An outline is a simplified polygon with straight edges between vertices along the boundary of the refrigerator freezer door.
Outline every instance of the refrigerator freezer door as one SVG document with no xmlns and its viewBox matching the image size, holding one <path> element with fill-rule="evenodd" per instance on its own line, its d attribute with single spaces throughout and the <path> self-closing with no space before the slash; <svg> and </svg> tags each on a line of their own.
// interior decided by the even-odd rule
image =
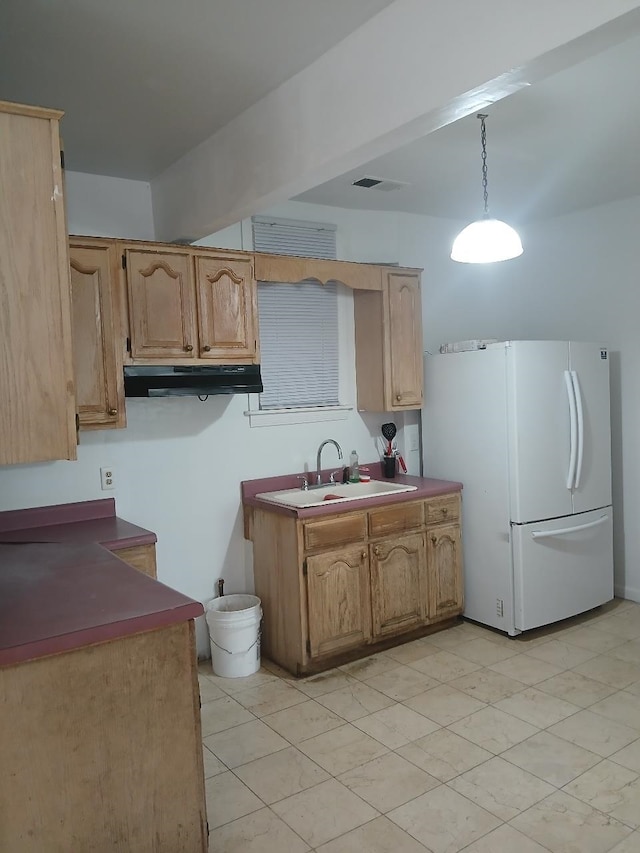
<svg viewBox="0 0 640 853">
<path fill-rule="evenodd" d="M 565 375 L 569 369 L 569 343 L 554 341 L 515 341 L 507 351 L 510 491 L 511 521 L 521 523 L 569 515 L 573 512 L 572 490 L 568 483 L 571 459 L 572 408 L 571 386 L 567 384 Z"/>
<path fill-rule="evenodd" d="M 595 344 L 570 342 L 570 367 L 575 387 L 581 434 L 577 445 L 582 452 L 578 453 L 575 486 L 573 492 L 573 512 L 578 513 L 611 504 L 611 476 L 610 467 L 611 453 L 610 420 L 609 364 L 607 348 Z"/>
<path fill-rule="evenodd" d="M 613 599 L 612 518 L 612 507 L 608 506 L 602 509 L 543 522 L 512 526 L 512 539 L 514 574 L 514 603 L 515 629 L 522 631 L 552 623 L 591 609 Z"/>
</svg>

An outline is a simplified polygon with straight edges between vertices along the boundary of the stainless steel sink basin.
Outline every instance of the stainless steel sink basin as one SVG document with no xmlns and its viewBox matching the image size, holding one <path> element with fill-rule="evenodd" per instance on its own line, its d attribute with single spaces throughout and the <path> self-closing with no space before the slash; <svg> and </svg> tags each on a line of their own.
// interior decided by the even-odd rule
<svg viewBox="0 0 640 853">
<path fill-rule="evenodd" d="M 331 484 L 306 491 L 299 489 L 283 490 L 256 494 L 256 498 L 272 503 L 299 509 L 353 501 L 369 498 L 416 490 L 416 486 L 386 481 L 372 480 L 368 482 L 341 484 Z"/>
</svg>

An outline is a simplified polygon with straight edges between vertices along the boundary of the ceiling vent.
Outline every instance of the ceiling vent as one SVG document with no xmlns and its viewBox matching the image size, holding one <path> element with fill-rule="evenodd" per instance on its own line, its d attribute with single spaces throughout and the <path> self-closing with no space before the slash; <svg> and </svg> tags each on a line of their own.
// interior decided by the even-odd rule
<svg viewBox="0 0 640 853">
<path fill-rule="evenodd" d="M 384 191 L 390 191 L 400 189 L 409 185 L 409 183 L 377 178 L 369 176 L 365 176 L 351 183 L 353 186 Z"/>
</svg>

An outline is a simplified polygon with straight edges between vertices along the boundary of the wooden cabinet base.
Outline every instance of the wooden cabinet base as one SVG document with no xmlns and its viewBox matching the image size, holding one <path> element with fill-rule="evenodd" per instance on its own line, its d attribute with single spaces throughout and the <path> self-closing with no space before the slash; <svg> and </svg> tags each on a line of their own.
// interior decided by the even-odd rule
<svg viewBox="0 0 640 853">
<path fill-rule="evenodd" d="M 335 654 L 321 658 L 309 659 L 306 665 L 298 665 L 294 674 L 298 677 L 309 676 L 365 658 L 377 653 L 438 632 L 444 629 L 454 627 L 462 622 L 462 616 L 455 616 L 437 623 L 429 625 L 423 625 L 411 631 L 406 631 L 400 636 L 389 637 L 363 645 L 357 647 L 339 654 Z"/>
<path fill-rule="evenodd" d="M 2 757 L 0 849 L 25 853 L 56 853 L 64 851 L 131 853 L 203 853 L 208 848 L 193 621 L 179 624 L 0 669 L 0 753 Z"/>
</svg>

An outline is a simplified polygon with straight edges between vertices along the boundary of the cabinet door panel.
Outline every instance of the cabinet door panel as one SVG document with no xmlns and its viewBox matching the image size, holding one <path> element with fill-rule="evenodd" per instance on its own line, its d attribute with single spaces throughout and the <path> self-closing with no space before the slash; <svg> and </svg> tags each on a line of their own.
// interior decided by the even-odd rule
<svg viewBox="0 0 640 853">
<path fill-rule="evenodd" d="M 419 278 L 416 274 L 389 272 L 387 276 L 388 324 L 388 344 L 386 380 L 387 404 L 390 410 L 421 407 L 423 400 L 423 345 L 421 319 L 421 304 Z"/>
<path fill-rule="evenodd" d="M 191 256 L 178 254 L 127 250 L 126 257 L 129 303 L 132 358 L 192 358 L 197 356 L 198 350 L 195 316 L 195 299 Z"/>
<path fill-rule="evenodd" d="M 307 583 L 310 654 L 312 658 L 338 652 L 364 643 L 371 638 L 371 613 L 369 579 L 369 565 L 366 550 L 361 546 L 348 549 L 334 551 L 307 558 Z"/>
<path fill-rule="evenodd" d="M 429 595 L 429 620 L 442 619 L 462 612 L 464 603 L 462 568 L 461 532 L 459 523 L 429 528 L 427 532 Z"/>
<path fill-rule="evenodd" d="M 197 292 L 200 345 L 198 356 L 202 358 L 221 359 L 252 358 L 256 357 L 256 330 L 254 320 L 256 309 L 256 288 L 252 272 L 252 265 L 249 259 L 202 257 L 196 258 L 197 270 Z"/>
<path fill-rule="evenodd" d="M 373 606 L 373 631 L 374 637 L 398 633 L 408 630 L 425 621 L 427 614 L 426 563 L 426 554 L 423 534 L 415 534 L 388 541 L 383 541 L 372 547 L 371 566 L 371 582 Z"/>
<path fill-rule="evenodd" d="M 81 426 L 116 427 L 123 419 L 121 408 L 122 382 L 122 370 L 117 368 L 119 363 L 116 338 L 117 300 L 113 289 L 115 258 L 115 247 L 82 247 L 71 244 L 70 249 L 74 347 L 77 406 Z"/>
</svg>

